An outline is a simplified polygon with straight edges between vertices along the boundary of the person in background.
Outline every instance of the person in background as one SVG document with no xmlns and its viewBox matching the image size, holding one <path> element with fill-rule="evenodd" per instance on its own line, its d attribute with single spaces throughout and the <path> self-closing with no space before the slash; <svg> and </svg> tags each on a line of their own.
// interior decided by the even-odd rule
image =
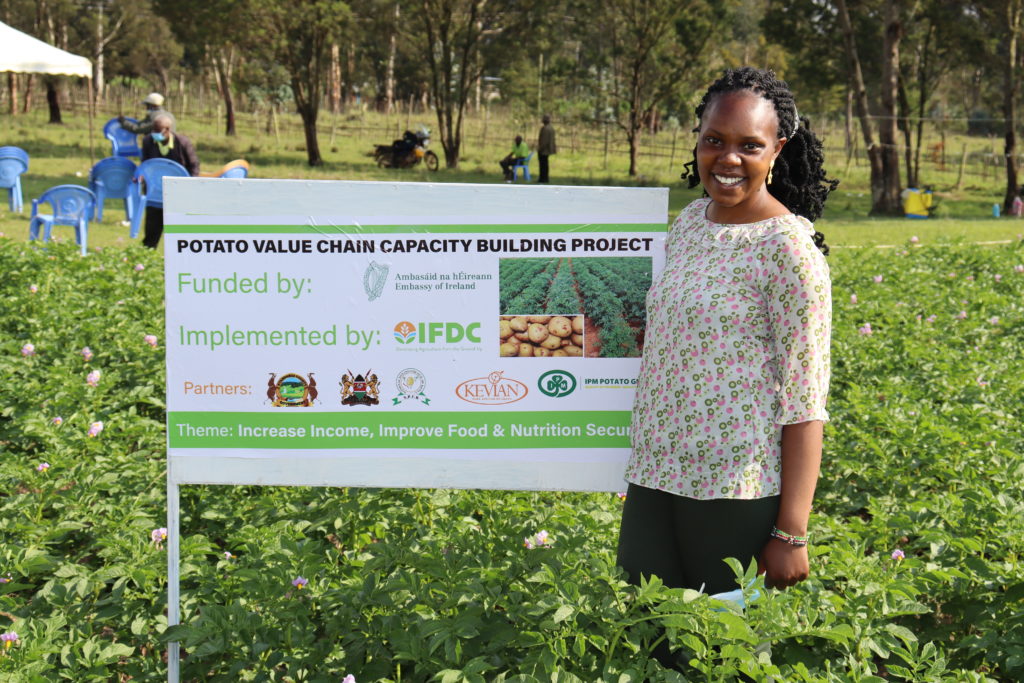
<svg viewBox="0 0 1024 683">
<path fill-rule="evenodd" d="M 173 119 L 170 115 L 161 114 L 154 117 L 152 132 L 143 139 L 141 158 L 143 162 L 150 159 L 168 159 L 183 165 L 192 177 L 199 176 L 200 164 L 195 149 L 191 141 L 186 136 L 172 131 Z M 163 229 L 163 208 L 147 206 L 143 244 L 147 247 L 155 249 L 158 245 Z"/>
<path fill-rule="evenodd" d="M 906 218 L 919 219 L 925 219 L 929 217 L 931 209 L 933 205 L 933 194 L 930 186 L 925 186 L 924 191 L 914 187 L 909 187 L 901 192 L 904 213 Z"/>
<path fill-rule="evenodd" d="M 1024 199 L 1022 199 L 1022 195 L 1024 195 L 1024 184 L 1018 190 L 1012 202 L 1010 214 L 1011 216 L 1020 217 L 1024 214 Z"/>
<path fill-rule="evenodd" d="M 153 92 L 146 96 L 142 102 L 146 109 L 146 115 L 142 120 L 137 123 L 133 123 L 125 119 L 122 114 L 117 117 L 118 121 L 122 128 L 138 135 L 145 135 L 150 133 L 153 129 L 153 124 L 157 116 L 164 115 L 170 118 L 172 132 L 175 128 L 175 122 L 173 117 L 170 113 L 163 109 L 164 102 L 164 98 L 161 94 Z"/>
<path fill-rule="evenodd" d="M 546 114 L 542 118 L 542 127 L 539 132 L 537 146 L 536 150 L 538 155 L 540 174 L 537 183 L 549 183 L 549 157 L 557 152 L 555 137 L 555 130 L 551 123 L 551 116 Z"/>
<path fill-rule="evenodd" d="M 512 167 L 517 163 L 526 158 L 530 154 L 529 149 L 523 140 L 522 136 L 518 135 L 514 139 L 514 144 L 510 153 L 503 159 L 499 162 L 504 174 L 504 178 L 506 182 L 513 182 L 513 177 Z"/>
</svg>

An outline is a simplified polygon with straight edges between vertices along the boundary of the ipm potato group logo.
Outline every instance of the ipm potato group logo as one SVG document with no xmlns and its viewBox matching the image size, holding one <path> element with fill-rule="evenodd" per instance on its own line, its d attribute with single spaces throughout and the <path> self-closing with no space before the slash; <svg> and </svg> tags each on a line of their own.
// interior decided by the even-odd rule
<svg viewBox="0 0 1024 683">
<path fill-rule="evenodd" d="M 394 335 L 397 342 L 402 345 L 421 344 L 456 344 L 462 342 L 481 343 L 480 330 L 481 323 L 477 322 L 468 323 L 431 321 L 415 323 L 408 321 L 401 321 L 394 326 Z"/>
<path fill-rule="evenodd" d="M 573 393 L 577 386 L 577 379 L 570 373 L 563 370 L 552 370 L 542 374 L 538 379 L 538 389 L 545 395 L 554 398 L 559 398 L 567 396 Z"/>
</svg>

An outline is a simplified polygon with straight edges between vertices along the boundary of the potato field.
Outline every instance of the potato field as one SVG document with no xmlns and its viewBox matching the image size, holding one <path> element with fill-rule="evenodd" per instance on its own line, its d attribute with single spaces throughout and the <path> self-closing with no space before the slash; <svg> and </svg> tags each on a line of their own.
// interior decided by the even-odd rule
<svg viewBox="0 0 1024 683">
<path fill-rule="evenodd" d="M 548 324 L 552 315 L 571 320 L 575 334 L 581 334 L 583 357 L 638 357 L 643 349 L 643 331 L 646 324 L 645 297 L 651 285 L 651 260 L 644 257 L 503 258 L 500 263 L 500 313 L 507 321 L 517 317 L 531 318 L 548 317 Z M 543 356 L 543 352 L 537 354 L 530 339 L 520 339 L 531 348 L 520 348 L 517 354 L 505 353 L 502 355 Z M 583 315 L 583 322 L 573 320 L 576 316 Z M 509 336 L 502 337 L 502 343 L 508 343 Z M 582 333 L 576 333 L 575 328 L 581 325 Z"/>
</svg>

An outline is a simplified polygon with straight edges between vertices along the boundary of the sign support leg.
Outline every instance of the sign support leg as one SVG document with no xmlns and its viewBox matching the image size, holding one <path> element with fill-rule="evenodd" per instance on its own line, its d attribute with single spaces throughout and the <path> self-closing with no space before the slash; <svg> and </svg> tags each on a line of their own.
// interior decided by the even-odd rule
<svg viewBox="0 0 1024 683">
<path fill-rule="evenodd" d="M 171 479 L 170 469 L 168 473 L 167 496 L 167 524 L 168 600 L 167 621 L 169 627 L 178 625 L 180 621 L 180 580 L 179 521 L 180 517 L 179 508 L 179 485 Z M 167 643 L 168 683 L 179 683 L 180 646 L 177 641 Z"/>
</svg>

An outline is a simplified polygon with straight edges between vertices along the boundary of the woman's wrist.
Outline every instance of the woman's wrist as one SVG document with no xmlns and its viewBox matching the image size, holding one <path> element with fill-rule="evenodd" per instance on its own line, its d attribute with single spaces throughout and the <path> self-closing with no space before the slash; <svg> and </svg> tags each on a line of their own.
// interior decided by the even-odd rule
<svg viewBox="0 0 1024 683">
<path fill-rule="evenodd" d="M 776 526 L 773 526 L 770 533 L 771 537 L 795 547 L 803 547 L 807 545 L 810 537 L 805 533 L 801 535 L 792 534 L 780 529 Z"/>
</svg>

